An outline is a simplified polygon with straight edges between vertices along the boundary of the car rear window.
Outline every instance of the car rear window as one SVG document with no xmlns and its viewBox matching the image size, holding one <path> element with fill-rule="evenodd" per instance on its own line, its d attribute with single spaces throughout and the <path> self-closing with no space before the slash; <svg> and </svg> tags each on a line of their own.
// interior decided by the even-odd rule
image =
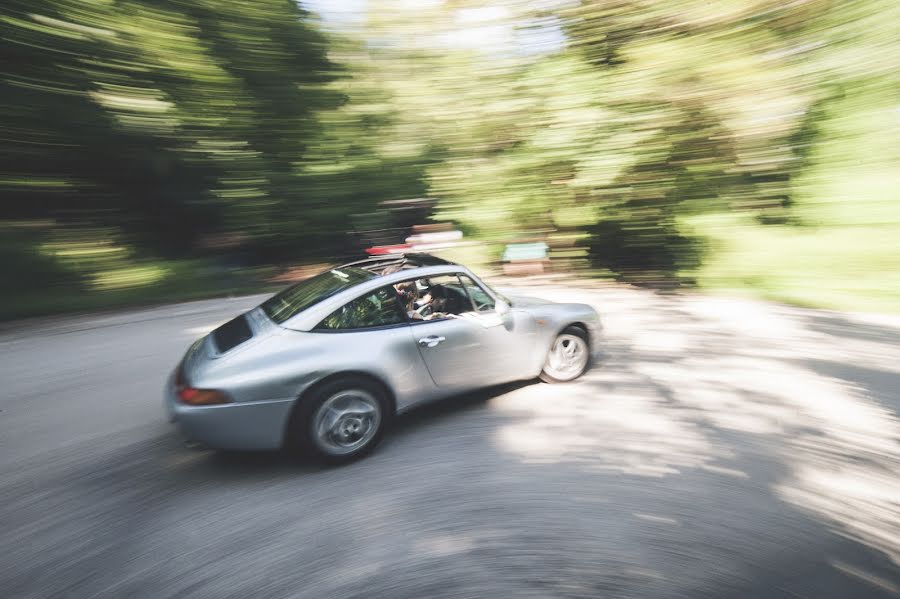
<svg viewBox="0 0 900 599">
<path fill-rule="evenodd" d="M 264 302 L 261 307 L 267 316 L 277 324 L 281 324 L 295 315 L 329 297 L 376 276 L 374 273 L 356 267 L 346 267 L 327 271 L 287 288 Z"/>
</svg>

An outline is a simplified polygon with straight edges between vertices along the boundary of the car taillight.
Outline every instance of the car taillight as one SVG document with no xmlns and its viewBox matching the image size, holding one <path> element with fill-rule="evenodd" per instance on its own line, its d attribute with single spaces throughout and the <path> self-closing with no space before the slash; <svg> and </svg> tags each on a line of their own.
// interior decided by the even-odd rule
<svg viewBox="0 0 900 599">
<path fill-rule="evenodd" d="M 191 387 L 180 387 L 177 391 L 178 398 L 182 403 L 190 405 L 211 405 L 231 403 L 231 399 L 224 393 L 218 390 L 206 389 L 199 389 Z"/>
</svg>

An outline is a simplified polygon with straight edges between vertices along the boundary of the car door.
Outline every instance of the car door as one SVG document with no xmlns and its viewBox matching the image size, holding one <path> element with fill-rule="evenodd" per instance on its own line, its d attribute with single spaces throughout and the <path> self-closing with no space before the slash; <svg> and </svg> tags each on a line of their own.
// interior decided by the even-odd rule
<svg viewBox="0 0 900 599">
<path fill-rule="evenodd" d="M 355 371 L 372 374 L 385 381 L 394 392 L 398 409 L 402 409 L 415 402 L 430 399 L 437 390 L 410 336 L 408 320 L 392 286 L 386 286 L 347 302 L 321 321 L 311 332 L 319 335 L 314 367 L 328 372 Z"/>
<path fill-rule="evenodd" d="M 440 387 L 467 389 L 523 378 L 523 352 L 533 338 L 526 316 L 512 312 L 502 315 L 497 312 L 494 299 L 466 275 L 437 277 L 440 284 L 457 293 L 465 300 L 466 305 L 452 310 L 446 317 L 430 320 L 412 321 L 410 330 L 433 381 Z"/>
<path fill-rule="evenodd" d="M 521 379 L 532 374 L 526 369 L 532 357 L 536 330 L 534 320 L 529 313 L 507 306 L 502 313 L 497 310 L 497 300 L 480 284 L 465 274 L 459 274 L 459 278 L 476 311 L 461 316 L 481 326 L 482 341 L 494 366 L 493 382 L 504 382 Z"/>
<path fill-rule="evenodd" d="M 494 373 L 491 368 L 489 352 L 485 346 L 483 331 L 476 323 L 460 319 L 445 319 L 437 321 L 425 321 L 413 324 L 410 329 L 429 374 L 436 385 L 443 387 L 466 389 L 481 387 L 492 383 Z"/>
</svg>

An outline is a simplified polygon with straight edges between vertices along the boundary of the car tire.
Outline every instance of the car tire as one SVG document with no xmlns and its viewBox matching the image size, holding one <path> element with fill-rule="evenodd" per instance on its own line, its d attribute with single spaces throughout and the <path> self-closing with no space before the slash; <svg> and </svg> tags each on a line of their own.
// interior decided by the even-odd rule
<svg viewBox="0 0 900 599">
<path fill-rule="evenodd" d="M 323 383 L 301 398 L 289 425 L 289 446 L 294 452 L 304 456 L 311 456 L 321 462 L 334 465 L 350 462 L 363 457 L 371 452 L 382 439 L 391 415 L 390 406 L 384 389 L 377 383 L 364 377 L 348 376 Z"/>
<path fill-rule="evenodd" d="M 563 383 L 577 379 L 589 368 L 591 360 L 591 354 L 588 336 L 585 330 L 580 327 L 572 325 L 567 327 L 557 335 L 550 348 L 539 378 L 545 383 Z"/>
</svg>

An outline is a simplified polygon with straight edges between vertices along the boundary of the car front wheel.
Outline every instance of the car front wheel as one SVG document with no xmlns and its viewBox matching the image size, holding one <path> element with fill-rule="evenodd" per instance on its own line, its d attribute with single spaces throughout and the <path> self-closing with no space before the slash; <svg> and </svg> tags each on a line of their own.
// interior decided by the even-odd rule
<svg viewBox="0 0 900 599">
<path fill-rule="evenodd" d="M 590 351 L 586 332 L 579 327 L 569 326 L 558 335 L 552 344 L 542 371 L 539 378 L 545 382 L 552 383 L 567 382 L 575 379 L 582 375 L 587 369 L 590 361 Z"/>
</svg>

